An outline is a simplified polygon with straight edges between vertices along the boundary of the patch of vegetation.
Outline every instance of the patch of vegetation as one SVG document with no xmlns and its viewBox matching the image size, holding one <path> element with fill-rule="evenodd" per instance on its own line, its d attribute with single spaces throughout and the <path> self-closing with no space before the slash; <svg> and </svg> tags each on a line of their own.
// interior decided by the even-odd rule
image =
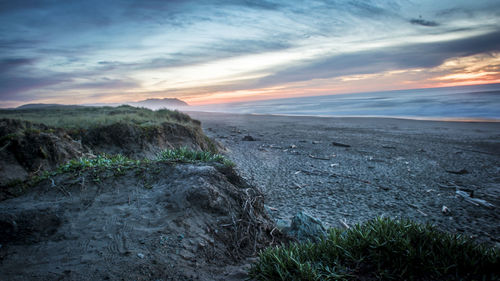
<svg viewBox="0 0 500 281">
<path fill-rule="evenodd" d="M 13 140 L 17 138 L 19 136 L 15 133 L 10 133 L 5 135 L 4 135 L 0 137 L 0 144 L 3 144 Z"/>
<path fill-rule="evenodd" d="M 222 164 L 226 166 L 234 166 L 233 162 L 227 159 L 221 154 L 217 154 L 207 151 L 200 151 L 192 150 L 185 147 L 177 149 L 168 149 L 161 152 L 158 156 L 158 161 L 168 161 L 191 162 L 216 162 Z"/>
<path fill-rule="evenodd" d="M 109 125 L 120 122 L 133 124 L 141 126 L 151 126 L 161 124 L 165 122 L 176 123 L 187 125 L 200 126 L 199 121 L 191 119 L 189 115 L 180 112 L 163 109 L 155 111 L 144 108 L 139 108 L 126 105 L 115 107 L 87 107 L 83 106 L 79 107 L 71 107 L 57 106 L 42 108 L 0 110 L 0 118 L 18 119 L 28 121 L 37 124 L 41 123 L 47 126 L 68 129 L 87 129 L 95 127 Z"/>
<path fill-rule="evenodd" d="M 119 154 L 115 155 L 101 154 L 94 158 L 89 158 L 83 157 L 71 160 L 60 166 L 55 171 L 46 171 L 41 176 L 37 176 L 30 179 L 31 184 L 35 184 L 42 180 L 48 179 L 59 174 L 72 173 L 78 175 L 86 171 L 92 171 L 95 176 L 93 181 L 101 181 L 97 175 L 97 174 L 104 171 L 109 171 L 113 172 L 113 175 L 119 175 L 124 174 L 125 171 L 132 168 L 138 167 L 150 161 L 148 160 L 134 160 Z"/>
<path fill-rule="evenodd" d="M 269 248 L 260 253 L 259 259 L 250 270 L 250 276 L 258 280 L 500 280 L 500 250 L 492 249 L 459 235 L 441 232 L 429 224 L 425 225 L 418 224 L 409 220 L 394 220 L 387 218 L 378 218 L 347 230 L 331 229 L 327 238 L 317 243 L 296 243 L 286 246 Z"/>
<path fill-rule="evenodd" d="M 187 163 L 202 162 L 213 162 L 222 164 L 227 167 L 233 167 L 234 163 L 219 154 L 215 154 L 210 152 L 192 150 L 185 147 L 177 149 L 168 149 L 161 152 L 155 160 L 141 159 L 143 160 L 135 160 L 119 154 L 115 155 L 101 154 L 93 158 L 89 158 L 83 157 L 71 160 L 65 164 L 61 165 L 55 171 L 48 171 L 39 176 L 33 178 L 28 181 L 36 183 L 42 180 L 48 179 L 59 174 L 70 173 L 78 175 L 86 171 L 91 171 L 97 176 L 94 178 L 98 179 L 97 174 L 104 171 L 112 171 L 114 176 L 123 174 L 127 170 L 134 168 L 143 168 L 153 161 L 183 162 Z"/>
<path fill-rule="evenodd" d="M 140 160 L 133 160 L 120 154 L 114 155 L 101 154 L 94 158 L 82 158 L 71 160 L 67 163 L 59 167 L 56 172 L 59 173 L 71 172 L 80 171 L 96 168 L 107 169 L 111 168 L 116 169 L 134 167 L 140 165 L 142 161 Z"/>
</svg>

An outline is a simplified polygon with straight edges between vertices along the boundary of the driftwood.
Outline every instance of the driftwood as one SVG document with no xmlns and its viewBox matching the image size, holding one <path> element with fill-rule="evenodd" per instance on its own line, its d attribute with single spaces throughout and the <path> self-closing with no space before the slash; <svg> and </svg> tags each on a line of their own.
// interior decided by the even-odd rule
<svg viewBox="0 0 500 281">
<path fill-rule="evenodd" d="M 350 227 L 347 223 L 345 218 L 343 219 L 339 219 L 340 223 L 347 229 L 350 229 Z"/>
<path fill-rule="evenodd" d="M 422 211 L 418 209 L 416 210 L 424 216 L 429 216 L 427 214 Z"/>
<path fill-rule="evenodd" d="M 449 185 L 438 184 L 439 187 L 444 188 L 454 188 L 455 190 L 455 194 L 459 197 L 463 198 L 466 201 L 476 206 L 481 206 L 492 209 L 495 207 L 494 205 L 485 200 L 473 197 L 474 195 L 474 190 L 465 188 L 458 185 L 452 182 L 451 182 L 447 184 Z"/>
<path fill-rule="evenodd" d="M 475 198 L 470 197 L 469 193 L 466 192 L 461 190 L 456 190 L 456 195 L 457 195 L 461 197 L 466 201 L 476 206 L 483 206 L 492 209 L 494 208 L 494 205 L 486 201 L 486 200 Z"/>
<path fill-rule="evenodd" d="M 308 184 L 300 185 L 298 183 L 294 183 L 294 187 L 298 189 L 300 189 L 304 187 L 308 186 Z"/>
<path fill-rule="evenodd" d="M 382 147 L 388 149 L 396 149 L 396 147 L 392 146 L 383 145 Z"/>
<path fill-rule="evenodd" d="M 345 147 L 351 147 L 351 145 L 340 143 L 336 142 L 332 142 L 333 147 L 334 146 Z"/>
<path fill-rule="evenodd" d="M 329 160 L 332 158 L 327 158 L 316 156 L 309 154 L 308 156 L 311 158 L 321 160 Z"/>
<path fill-rule="evenodd" d="M 462 169 L 457 171 L 450 170 L 446 170 L 446 172 L 454 174 L 463 175 L 463 174 L 467 174 L 469 173 L 466 169 Z"/>
</svg>

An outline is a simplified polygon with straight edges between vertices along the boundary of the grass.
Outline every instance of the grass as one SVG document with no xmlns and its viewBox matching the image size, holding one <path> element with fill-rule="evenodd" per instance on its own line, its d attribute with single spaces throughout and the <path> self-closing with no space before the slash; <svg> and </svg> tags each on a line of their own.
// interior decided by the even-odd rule
<svg viewBox="0 0 500 281">
<path fill-rule="evenodd" d="M 250 270 L 250 276 L 258 280 L 445 280 L 500 280 L 500 250 L 488 248 L 462 236 L 441 232 L 431 225 L 423 225 L 407 220 L 394 220 L 387 218 L 377 218 L 347 230 L 331 229 L 327 238 L 317 243 L 296 243 L 286 246 L 268 248 L 259 254 L 259 259 Z"/>
<path fill-rule="evenodd" d="M 133 160 L 120 154 L 114 155 L 101 154 L 94 158 L 82 158 L 71 160 L 65 164 L 58 167 L 55 173 L 61 173 L 81 171 L 89 169 L 99 168 L 102 169 L 109 169 L 111 168 L 119 170 L 140 165 L 145 160 Z"/>
<path fill-rule="evenodd" d="M 177 149 L 168 149 L 161 152 L 158 157 L 158 160 L 163 161 L 168 161 L 191 162 L 216 162 L 222 164 L 226 166 L 234 166 L 234 163 L 227 159 L 222 155 L 206 151 L 199 151 L 191 150 L 185 147 Z"/>
<path fill-rule="evenodd" d="M 200 151 L 192 150 L 185 147 L 182 148 L 165 150 L 159 153 L 156 159 L 152 160 L 145 159 L 141 160 L 137 160 L 131 159 L 120 154 L 115 155 L 101 154 L 93 158 L 89 158 L 83 157 L 71 160 L 60 166 L 55 171 L 48 171 L 32 180 L 34 184 L 42 180 L 48 179 L 59 174 L 69 173 L 80 174 L 86 171 L 92 171 L 96 174 L 103 171 L 112 171 L 114 175 L 119 175 L 132 168 L 139 168 L 152 162 L 165 162 L 202 163 L 218 163 L 223 165 L 226 167 L 233 167 L 234 163 L 227 159 L 222 155 L 204 151 Z"/>
<path fill-rule="evenodd" d="M 109 125 L 120 122 L 125 123 L 130 123 L 141 126 L 153 126 L 166 122 L 195 125 L 200 126 L 199 122 L 192 119 L 187 115 L 178 111 L 174 111 L 163 109 L 155 111 L 144 108 L 139 108 L 126 105 L 115 107 L 59 107 L 57 106 L 45 108 L 31 109 L 4 109 L 0 110 L 0 118 L 18 119 L 32 122 L 36 124 L 41 123 L 48 126 L 53 127 L 69 129 L 87 129 L 95 127 Z"/>
</svg>

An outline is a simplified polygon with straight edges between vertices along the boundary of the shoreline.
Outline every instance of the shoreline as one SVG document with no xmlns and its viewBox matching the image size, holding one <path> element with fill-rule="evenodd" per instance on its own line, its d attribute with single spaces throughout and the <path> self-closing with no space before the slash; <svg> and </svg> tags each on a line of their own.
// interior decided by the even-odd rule
<svg viewBox="0 0 500 281">
<path fill-rule="evenodd" d="M 423 121 L 446 122 L 453 122 L 476 123 L 500 123 L 500 118 L 481 118 L 459 117 L 426 117 L 404 116 L 396 116 L 374 115 L 345 115 L 347 116 L 339 115 L 318 115 L 296 114 L 272 113 L 235 113 L 231 112 L 209 111 L 201 111 L 181 110 L 187 114 L 197 114 L 201 113 L 212 114 L 241 115 L 260 116 L 270 116 L 293 117 L 306 117 L 329 118 L 374 118 L 387 119 L 406 120 Z"/>
</svg>

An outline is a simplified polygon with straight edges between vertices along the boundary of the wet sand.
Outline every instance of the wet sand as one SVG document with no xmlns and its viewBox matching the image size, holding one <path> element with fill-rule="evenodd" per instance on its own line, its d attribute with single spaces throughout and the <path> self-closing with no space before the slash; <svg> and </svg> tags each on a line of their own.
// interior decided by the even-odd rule
<svg viewBox="0 0 500 281">
<path fill-rule="evenodd" d="M 228 157 L 234 161 L 241 175 L 264 192 L 269 212 L 280 223 L 287 223 L 296 212 L 303 211 L 322 220 L 325 225 L 331 227 L 342 227 L 362 222 L 380 216 L 409 218 L 418 221 L 431 223 L 446 231 L 463 234 L 494 245 L 500 245 L 500 135 L 500 123 L 422 121 L 386 118 L 332 118 L 253 115 L 189 112 L 192 117 L 201 121 L 205 132 L 225 146 Z M 251 136 L 255 141 L 243 140 L 245 136 Z M 481 204 L 473 199 L 485 200 L 486 204 Z M 442 213 L 444 205 L 449 212 Z"/>
</svg>

